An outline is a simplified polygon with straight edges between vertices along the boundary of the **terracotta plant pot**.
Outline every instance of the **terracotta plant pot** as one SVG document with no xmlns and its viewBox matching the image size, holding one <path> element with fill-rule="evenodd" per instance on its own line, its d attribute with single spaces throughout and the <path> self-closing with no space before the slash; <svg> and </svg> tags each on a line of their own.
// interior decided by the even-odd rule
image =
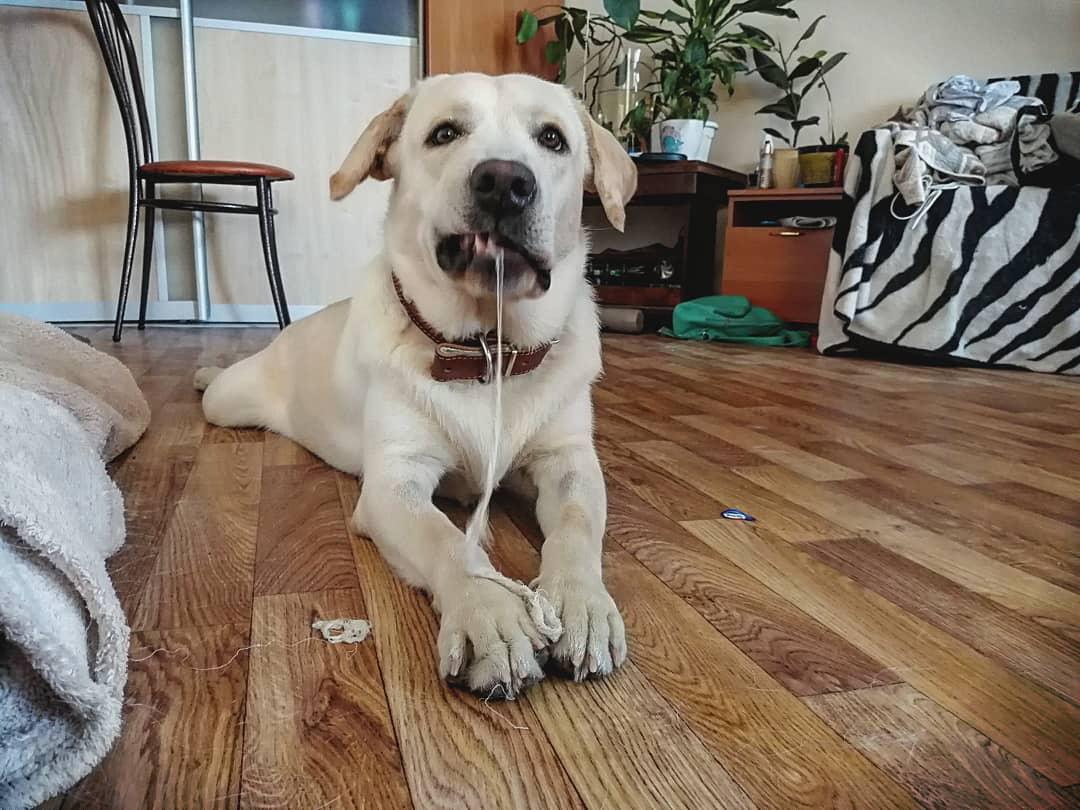
<svg viewBox="0 0 1080 810">
<path fill-rule="evenodd" d="M 776 149 L 774 154 L 773 173 L 774 187 L 780 189 L 793 188 L 799 185 L 800 173 L 799 150 L 791 148 Z"/>
</svg>

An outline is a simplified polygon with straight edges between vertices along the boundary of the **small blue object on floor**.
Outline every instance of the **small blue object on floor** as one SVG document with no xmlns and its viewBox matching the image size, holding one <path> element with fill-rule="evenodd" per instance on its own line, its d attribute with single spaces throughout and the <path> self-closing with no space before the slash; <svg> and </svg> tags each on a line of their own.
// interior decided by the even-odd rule
<svg viewBox="0 0 1080 810">
<path fill-rule="evenodd" d="M 726 510 L 722 513 L 722 517 L 731 520 L 739 520 L 751 522 L 756 522 L 756 519 L 748 514 L 740 510 L 732 508 Z"/>
</svg>

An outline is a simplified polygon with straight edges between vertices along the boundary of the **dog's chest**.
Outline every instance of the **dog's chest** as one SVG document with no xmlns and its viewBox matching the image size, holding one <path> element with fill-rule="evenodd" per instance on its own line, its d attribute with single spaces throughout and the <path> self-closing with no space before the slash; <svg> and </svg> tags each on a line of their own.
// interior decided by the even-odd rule
<svg viewBox="0 0 1080 810">
<path fill-rule="evenodd" d="M 497 427 L 494 386 L 481 384 L 438 384 L 428 392 L 433 407 L 431 412 L 446 435 L 459 469 L 468 481 L 477 487 L 481 487 L 489 460 L 495 453 L 497 480 L 501 479 L 512 467 L 515 460 L 550 415 L 557 393 L 548 386 L 532 385 L 540 380 L 528 380 L 524 377 L 504 380 L 501 405 L 502 413 Z"/>
</svg>

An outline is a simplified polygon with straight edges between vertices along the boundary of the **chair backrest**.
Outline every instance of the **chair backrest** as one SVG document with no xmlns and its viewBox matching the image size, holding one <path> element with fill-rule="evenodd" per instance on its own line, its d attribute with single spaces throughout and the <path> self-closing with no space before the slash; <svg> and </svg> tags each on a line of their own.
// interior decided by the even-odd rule
<svg viewBox="0 0 1080 810">
<path fill-rule="evenodd" d="M 116 0 L 85 0 L 95 34 L 120 110 L 127 148 L 130 174 L 134 177 L 138 166 L 153 160 L 153 146 L 144 93 L 132 38 L 120 7 Z"/>
</svg>

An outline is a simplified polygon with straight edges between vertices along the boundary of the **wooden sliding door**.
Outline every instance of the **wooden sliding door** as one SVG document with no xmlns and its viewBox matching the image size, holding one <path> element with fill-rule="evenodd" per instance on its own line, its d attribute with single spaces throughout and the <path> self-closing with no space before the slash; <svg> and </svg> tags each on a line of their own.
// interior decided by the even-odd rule
<svg viewBox="0 0 1080 810">
<path fill-rule="evenodd" d="M 550 29 L 546 29 L 526 46 L 519 46 L 515 40 L 518 13 L 529 5 L 522 0 L 425 0 L 423 33 L 425 73 L 429 75 L 471 71 L 493 74 L 523 72 L 554 79 L 555 71 L 544 59 L 545 36 L 550 36 Z"/>
</svg>

